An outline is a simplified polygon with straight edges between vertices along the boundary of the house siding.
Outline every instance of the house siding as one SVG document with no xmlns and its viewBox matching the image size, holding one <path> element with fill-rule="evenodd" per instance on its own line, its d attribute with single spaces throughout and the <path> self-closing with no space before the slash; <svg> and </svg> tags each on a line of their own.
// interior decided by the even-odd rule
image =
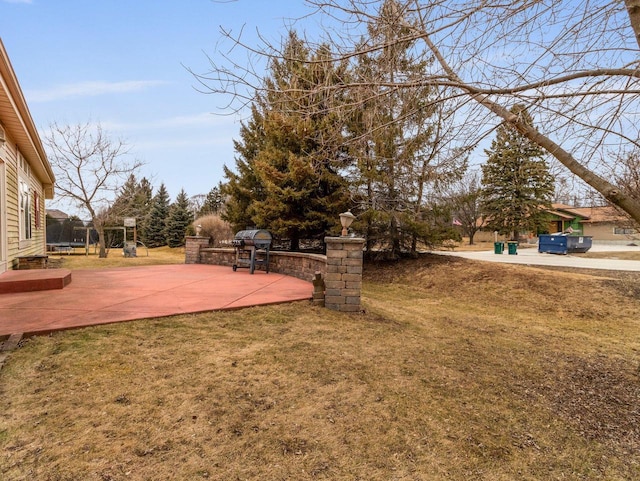
<svg viewBox="0 0 640 481">
<path fill-rule="evenodd" d="M 18 182 L 19 176 L 19 171 L 17 150 L 10 138 L 5 145 L 4 154 L 6 181 L 6 233 L 7 255 L 7 268 L 16 270 L 18 262 L 17 258 L 21 256 L 38 255 L 44 254 L 46 249 L 44 211 L 44 190 L 42 185 L 32 174 L 29 178 L 29 185 L 32 192 L 37 193 L 40 200 L 40 228 L 36 229 L 35 209 L 33 201 L 29 205 L 32 215 L 32 239 L 20 241 L 19 202 Z"/>
<path fill-rule="evenodd" d="M 636 241 L 640 240 L 640 234 L 615 234 L 615 229 L 616 227 L 620 228 L 625 227 L 622 223 L 618 224 L 612 223 L 604 223 L 592 224 L 587 223 L 583 224 L 584 230 L 584 235 L 593 237 L 593 239 L 605 241 L 618 241 L 622 242 L 627 241 Z"/>
<path fill-rule="evenodd" d="M 6 140 L 0 148 L 2 165 L 0 171 L 3 177 L 3 184 L 0 189 L 1 200 L 0 239 L 0 274 L 6 270 L 16 268 L 19 256 L 43 255 L 46 251 L 46 228 L 44 199 L 53 199 L 55 177 L 25 100 L 18 81 L 1 39 L 0 40 L 0 124 Z M 25 233 L 20 208 L 20 181 L 26 182 L 25 192 L 27 188 L 31 198 L 28 207 L 30 214 L 30 239 L 21 239 Z"/>
</svg>

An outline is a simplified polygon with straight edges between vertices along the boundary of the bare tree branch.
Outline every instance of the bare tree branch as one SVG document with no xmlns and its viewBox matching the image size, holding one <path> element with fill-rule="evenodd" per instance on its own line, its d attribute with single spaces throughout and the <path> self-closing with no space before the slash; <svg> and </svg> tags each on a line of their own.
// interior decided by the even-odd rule
<svg viewBox="0 0 640 481">
<path fill-rule="evenodd" d="M 479 130 L 486 131 L 500 122 L 508 122 L 555 157 L 569 170 L 636 219 L 640 221 L 640 203 L 604 177 L 608 164 L 623 153 L 640 147 L 640 0 L 586 0 L 582 2 L 562 0 L 434 0 L 427 2 L 416 0 L 399 0 L 399 7 L 408 19 L 406 33 L 391 43 L 421 41 L 422 47 L 413 48 L 414 60 L 424 62 L 425 69 L 417 76 L 389 79 L 348 78 L 340 85 L 319 86 L 330 91 L 360 89 L 372 81 L 378 88 L 376 95 L 393 95 L 401 90 L 430 85 L 446 88 L 449 95 L 438 102 L 457 102 L 457 121 L 467 129 L 469 147 L 477 143 Z M 262 80 L 262 67 L 275 59 L 286 61 L 286 55 L 266 40 L 258 45 L 248 45 L 228 30 L 222 30 L 222 37 L 237 49 L 222 59 L 229 63 L 222 68 L 212 61 L 210 73 L 197 77 L 204 91 L 232 96 L 227 107 L 241 109 L 253 101 L 257 93 L 270 89 Z M 334 61 L 354 63 L 364 55 L 390 48 L 390 44 L 376 43 L 367 37 L 366 28 L 378 18 L 382 0 L 306 0 L 324 22 L 324 39 L 335 53 Z M 525 105 L 541 129 L 524 125 L 508 111 L 516 102 Z M 346 113 L 358 109 L 357 103 L 334 106 Z M 247 53 L 248 63 L 237 61 L 237 52 Z M 472 106 L 470 100 L 491 113 L 491 118 Z"/>
<path fill-rule="evenodd" d="M 77 206 L 88 213 L 99 235 L 100 249 L 100 257 L 106 257 L 103 226 L 108 206 L 114 200 L 114 195 L 128 176 L 138 170 L 144 164 L 138 160 L 127 161 L 126 157 L 130 152 L 125 142 L 121 140 L 111 140 L 99 124 L 94 126 L 89 123 L 76 125 L 61 125 L 54 123 L 43 140 L 47 148 L 49 160 L 56 175 L 56 187 L 60 197 L 69 199 Z"/>
</svg>

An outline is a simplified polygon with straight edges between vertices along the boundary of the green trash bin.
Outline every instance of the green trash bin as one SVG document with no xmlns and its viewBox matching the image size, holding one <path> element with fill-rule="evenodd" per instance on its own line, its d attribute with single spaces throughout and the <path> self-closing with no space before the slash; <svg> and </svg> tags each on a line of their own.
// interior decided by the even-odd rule
<svg viewBox="0 0 640 481">
<path fill-rule="evenodd" d="M 504 248 L 504 242 L 495 242 L 494 245 L 494 254 L 503 254 Z"/>
<path fill-rule="evenodd" d="M 510 242 L 508 242 L 508 254 L 511 255 L 517 255 L 517 250 L 518 242 L 514 241 Z"/>
</svg>

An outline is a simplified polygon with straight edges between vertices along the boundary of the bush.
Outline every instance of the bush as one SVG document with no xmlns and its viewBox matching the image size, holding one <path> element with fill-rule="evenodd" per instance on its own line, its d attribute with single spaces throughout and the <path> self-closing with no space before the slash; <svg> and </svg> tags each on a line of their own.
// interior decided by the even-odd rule
<svg viewBox="0 0 640 481">
<path fill-rule="evenodd" d="M 211 214 L 196 219 L 192 225 L 195 231 L 197 231 L 197 226 L 200 226 L 200 236 L 209 237 L 212 245 L 224 245 L 228 243 L 228 241 L 232 240 L 235 234 L 232 229 L 230 224 L 220 218 L 220 216 L 215 214 Z"/>
</svg>

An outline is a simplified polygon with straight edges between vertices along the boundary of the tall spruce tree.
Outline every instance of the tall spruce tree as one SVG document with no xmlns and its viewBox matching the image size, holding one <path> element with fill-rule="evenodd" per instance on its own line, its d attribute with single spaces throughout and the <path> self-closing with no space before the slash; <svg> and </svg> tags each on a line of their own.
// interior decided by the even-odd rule
<svg viewBox="0 0 640 481">
<path fill-rule="evenodd" d="M 433 86 L 420 84 L 403 90 L 387 87 L 400 79 L 410 79 L 419 76 L 428 66 L 426 62 L 415 58 L 416 39 L 408 40 L 412 28 L 403 5 L 396 0 L 384 0 L 376 17 L 368 26 L 367 34 L 358 49 L 367 52 L 359 56 L 351 75 L 358 86 L 350 90 L 351 101 L 363 107 L 352 113 L 348 126 L 352 139 L 352 153 L 357 159 L 357 168 L 351 173 L 353 188 L 360 212 L 361 225 L 367 239 L 367 251 L 384 250 L 391 257 L 397 257 L 404 251 L 416 251 L 418 238 L 428 244 L 435 244 L 439 238 L 447 238 L 448 232 L 440 231 L 441 222 L 434 223 L 435 212 L 439 211 L 429 189 L 463 164 L 464 156 L 451 156 L 452 161 L 443 161 L 441 114 L 431 103 L 437 93 Z M 451 231 L 449 222 L 446 231 Z"/>
<path fill-rule="evenodd" d="M 148 180 L 143 177 L 139 182 L 133 173 L 120 189 L 116 198 L 109 210 L 109 223 L 118 226 L 123 226 L 124 217 L 136 218 L 136 226 L 138 238 L 146 242 L 146 223 L 149 217 L 152 206 L 153 188 Z"/>
<path fill-rule="evenodd" d="M 159 247 L 167 245 L 166 234 L 166 222 L 169 214 L 170 202 L 170 197 L 163 182 L 152 199 L 150 213 L 145 221 L 146 228 L 145 241 L 148 247 Z"/>
<path fill-rule="evenodd" d="M 247 122 L 242 122 L 240 129 L 240 139 L 233 141 L 235 150 L 237 154 L 235 158 L 235 171 L 224 165 L 224 175 L 228 182 L 221 184 L 221 194 L 226 197 L 226 203 L 222 218 L 232 224 L 234 230 L 242 230 L 253 225 L 251 205 L 257 202 L 263 202 L 265 197 L 260 178 L 255 170 L 254 163 L 255 159 L 266 143 L 266 137 L 263 130 L 264 117 L 254 103 L 251 107 L 251 115 Z"/>
<path fill-rule="evenodd" d="M 546 229 L 547 223 L 546 209 L 550 207 L 554 192 L 554 181 L 544 157 L 544 150 L 515 130 L 510 124 L 503 124 L 498 128 L 496 138 L 489 149 L 485 151 L 488 156 L 486 164 L 482 166 L 482 209 L 487 219 L 487 227 L 504 235 L 510 235 L 515 241 L 521 232 L 535 232 Z M 511 108 L 511 112 L 528 125 L 533 125 L 532 118 L 524 106 L 518 104 Z"/>
<path fill-rule="evenodd" d="M 333 66 L 330 52 L 324 45 L 312 52 L 294 32 L 290 32 L 285 48 L 287 52 L 286 58 L 271 62 L 269 77 L 265 79 L 265 94 L 258 96 L 252 106 L 251 119 L 241 127 L 241 139 L 236 144 L 236 172 L 225 171 L 228 181 L 223 192 L 229 195 L 225 216 L 237 229 L 252 225 L 270 230 L 277 238 L 290 240 L 292 250 L 298 250 L 300 239 L 321 238 L 338 225 L 338 214 L 347 208 L 349 199 L 346 180 L 339 174 L 349 160 L 343 147 L 343 122 L 333 107 L 336 100 L 334 94 L 328 95 L 322 87 L 340 82 L 341 76 L 346 74 L 344 65 Z"/>
<path fill-rule="evenodd" d="M 198 217 L 214 214 L 219 214 L 223 207 L 224 203 L 224 199 L 221 193 L 221 186 L 219 185 L 212 188 L 207 194 L 201 207 L 198 212 Z"/>
<path fill-rule="evenodd" d="M 188 227 L 193 221 L 193 214 L 190 209 L 189 199 L 183 188 L 177 196 L 175 201 L 170 207 L 166 225 L 166 244 L 172 248 L 184 246 L 186 233 Z"/>
</svg>

